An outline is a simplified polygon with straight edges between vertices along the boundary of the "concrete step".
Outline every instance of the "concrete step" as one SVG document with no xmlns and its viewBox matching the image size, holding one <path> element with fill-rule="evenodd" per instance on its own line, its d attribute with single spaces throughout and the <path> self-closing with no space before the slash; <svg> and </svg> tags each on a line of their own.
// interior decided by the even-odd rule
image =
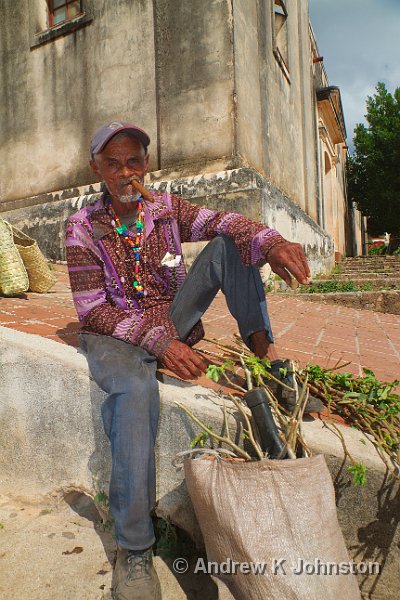
<svg viewBox="0 0 400 600">
<path fill-rule="evenodd" d="M 377 267 L 372 268 L 368 268 L 368 266 L 357 268 L 347 268 L 342 270 L 339 274 L 348 274 L 352 275 L 357 276 L 358 273 L 369 273 L 386 274 L 395 276 L 400 273 L 400 268 L 394 267 L 377 268 Z"/>
<path fill-rule="evenodd" d="M 381 256 L 372 256 L 352 257 L 348 257 L 342 260 L 341 264 L 359 263 L 366 262 L 377 262 L 381 261 L 390 262 L 400 262 L 400 255 L 395 255 Z"/>
<path fill-rule="evenodd" d="M 393 277 L 389 276 L 385 277 L 348 277 L 350 276 L 342 277 L 339 276 L 333 279 L 329 278 L 324 279 L 312 280 L 310 285 L 319 288 L 319 287 L 336 286 L 338 289 L 330 291 L 326 289 L 322 293 L 328 293 L 344 291 L 353 291 L 348 289 L 340 289 L 352 284 L 357 288 L 362 288 L 358 291 L 370 291 L 382 289 L 393 289 L 400 288 L 400 277 Z M 301 293 L 307 293 L 308 285 L 297 289 Z"/>
<path fill-rule="evenodd" d="M 340 279 L 344 280 L 356 278 L 359 280 L 369 279 L 373 280 L 375 279 L 379 279 L 383 281 L 388 280 L 395 280 L 400 281 L 400 273 L 386 272 L 367 272 L 356 271 L 358 272 L 348 273 L 344 272 L 344 273 L 322 276 L 321 279 Z"/>
<path fill-rule="evenodd" d="M 357 271 L 352 273 L 336 273 L 326 274 L 320 275 L 318 280 L 324 281 L 329 280 L 343 280 L 356 279 L 361 280 L 370 279 L 372 280 L 377 279 L 381 279 L 382 281 L 394 279 L 400 281 L 400 271 L 399 274 L 391 272 L 364 272 Z"/>
<path fill-rule="evenodd" d="M 376 291 L 368 291 L 346 292 L 299 294 L 300 298 L 308 301 L 341 305 L 354 308 L 370 310 L 381 313 L 400 315 L 400 290 L 380 290 Z"/>
<path fill-rule="evenodd" d="M 358 271 L 365 272 L 371 271 L 376 272 L 382 271 L 387 272 L 391 272 L 395 271 L 400 272 L 400 257 L 370 257 L 350 259 L 346 259 L 338 265 L 338 268 L 341 273 L 356 272 Z"/>
</svg>

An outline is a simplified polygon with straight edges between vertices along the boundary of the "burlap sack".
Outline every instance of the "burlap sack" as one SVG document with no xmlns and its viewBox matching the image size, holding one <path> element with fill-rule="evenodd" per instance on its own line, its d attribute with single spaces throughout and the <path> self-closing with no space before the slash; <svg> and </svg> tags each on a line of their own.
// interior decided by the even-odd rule
<svg viewBox="0 0 400 600">
<path fill-rule="evenodd" d="M 218 586 L 220 600 L 361 600 L 355 575 L 351 574 L 351 564 L 337 518 L 332 480 L 323 456 L 295 460 L 266 460 L 246 463 L 199 459 L 185 461 L 186 483 L 205 542 L 208 561 L 229 564 L 228 558 L 232 561 L 265 565 L 263 574 L 241 572 L 238 568 L 236 574 L 222 573 L 212 576 Z M 349 570 L 350 574 L 335 574 L 339 568 Z"/>
</svg>

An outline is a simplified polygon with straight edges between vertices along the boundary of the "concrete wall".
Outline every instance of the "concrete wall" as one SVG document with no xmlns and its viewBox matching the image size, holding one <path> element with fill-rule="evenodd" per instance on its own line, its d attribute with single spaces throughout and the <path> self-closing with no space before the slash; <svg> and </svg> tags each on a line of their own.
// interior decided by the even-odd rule
<svg viewBox="0 0 400 600">
<path fill-rule="evenodd" d="M 124 118 L 137 120 L 154 137 L 156 133 L 156 109 L 154 68 L 153 3 L 145 0 L 109 2 L 103 1 L 93 3 L 93 21 L 72 33 L 30 49 L 30 29 L 29 16 L 34 21 L 35 11 L 42 11 L 42 1 L 17 0 L 2 3 L 0 26 L 0 86 L 2 90 L 0 117 L 2 136 L 0 168 L 0 201 L 28 197 L 47 192 L 85 184 L 94 181 L 88 167 L 88 144 L 94 129 L 105 121 Z"/>
<path fill-rule="evenodd" d="M 253 169 L 243 168 L 193 177 L 182 177 L 171 180 L 162 179 L 163 172 L 151 174 L 151 187 L 157 190 L 177 193 L 191 202 L 200 205 L 206 205 L 215 210 L 230 210 L 241 213 L 253 220 L 264 222 L 280 231 L 287 239 L 303 244 L 308 257 L 311 269 L 313 274 L 331 271 L 334 262 L 333 247 L 330 237 L 294 203 L 277 189 L 270 181 Z M 3 213 L 3 217 L 25 231 L 35 238 L 45 255 L 56 260 L 65 260 L 64 235 L 66 221 L 69 216 L 83 206 L 94 201 L 98 196 L 92 193 L 97 190 L 93 187 L 88 190 L 84 188 L 69 191 L 77 194 L 66 198 L 60 193 L 53 196 L 41 197 L 48 202 Z M 202 245 L 187 243 L 184 252 L 189 266 Z"/>
<path fill-rule="evenodd" d="M 55 212 L 43 204 L 43 198 L 72 197 L 71 190 L 95 183 L 88 166 L 88 144 L 94 128 L 109 120 L 132 120 L 147 130 L 152 138 L 150 167 L 155 179 L 169 181 L 249 167 L 258 172 L 281 196 L 302 209 L 296 217 L 299 222 L 308 222 L 307 215 L 321 225 L 321 184 L 318 172 L 317 134 L 315 120 L 315 95 L 310 46 L 307 1 L 293 0 L 287 3 L 287 69 L 277 58 L 274 28 L 273 0 L 211 0 L 205 3 L 200 0 L 147 0 L 108 2 L 104 0 L 84 0 L 85 15 L 54 29 L 47 30 L 46 0 L 17 0 L 3 4 L 0 25 L 0 84 L 5 93 L 0 109 L 2 144 L 0 151 L 0 213 L 38 205 L 33 219 L 49 219 L 49 236 L 60 234 L 53 231 Z M 233 189 L 218 198 L 220 208 L 230 208 L 229 193 L 235 196 L 238 210 L 246 213 L 253 198 L 254 204 L 250 212 L 260 218 L 270 214 L 272 205 L 264 195 L 260 201 L 250 194 L 240 207 L 240 198 Z M 335 237 L 334 221 L 329 221 L 328 234 Z M 26 216 L 12 214 L 13 221 L 24 221 Z M 337 222 L 345 219 L 340 204 Z M 219 194 L 216 188 L 206 200 Z M 50 239 L 44 245 L 55 245 Z"/>
<path fill-rule="evenodd" d="M 111 1 L 102 0 L 92 3 L 92 21 L 73 32 L 30 49 L 30 31 L 46 27 L 42 5 L 46 1 L 17 0 L 3 5 L 0 23 L 0 84 L 6 95 L 0 109 L 2 136 L 0 175 L 0 203 L 93 182 L 93 177 L 88 167 L 88 146 L 93 130 L 104 122 L 116 119 L 132 120 L 148 131 L 152 140 L 151 151 L 151 168 L 155 170 L 183 163 L 202 162 L 232 155 L 233 63 L 232 58 L 230 1 L 209 2 L 206 11 L 202 0 L 193 0 L 189 3 L 169 0 Z"/>
<path fill-rule="evenodd" d="M 233 64 L 231 2 L 227 0 L 191 0 L 187 3 L 180 0 L 154 0 L 155 26 L 154 30 L 157 98 L 157 122 L 159 169 L 172 168 L 178 165 L 204 162 L 232 155 L 233 122 Z M 150 69 L 146 76 L 150 78 L 154 75 Z"/>
</svg>

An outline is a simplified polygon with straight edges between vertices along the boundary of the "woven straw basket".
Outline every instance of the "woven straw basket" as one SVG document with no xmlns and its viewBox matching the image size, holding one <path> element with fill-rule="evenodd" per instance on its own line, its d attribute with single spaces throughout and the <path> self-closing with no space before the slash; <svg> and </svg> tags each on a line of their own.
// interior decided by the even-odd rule
<svg viewBox="0 0 400 600">
<path fill-rule="evenodd" d="M 7 296 L 14 296 L 26 292 L 29 286 L 29 282 L 27 272 L 22 259 L 13 241 L 13 235 L 11 226 L 0 217 L 0 294 Z"/>
<path fill-rule="evenodd" d="M 52 286 L 56 283 L 56 279 L 50 270 L 47 261 L 35 240 L 20 230 L 16 227 L 12 225 L 13 238 L 16 247 L 22 259 L 29 277 L 29 290 L 33 292 L 42 293 L 48 292 Z"/>
</svg>

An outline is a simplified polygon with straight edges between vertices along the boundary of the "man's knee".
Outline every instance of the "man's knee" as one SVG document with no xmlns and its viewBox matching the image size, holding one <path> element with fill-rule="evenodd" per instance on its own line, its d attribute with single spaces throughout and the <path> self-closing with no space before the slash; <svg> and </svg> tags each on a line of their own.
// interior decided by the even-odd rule
<svg viewBox="0 0 400 600">
<path fill-rule="evenodd" d="M 211 260 L 224 260 L 233 258 L 234 256 L 238 254 L 236 246 L 232 239 L 225 235 L 218 235 L 209 242 L 208 246 L 207 246 L 211 255 Z"/>
</svg>

